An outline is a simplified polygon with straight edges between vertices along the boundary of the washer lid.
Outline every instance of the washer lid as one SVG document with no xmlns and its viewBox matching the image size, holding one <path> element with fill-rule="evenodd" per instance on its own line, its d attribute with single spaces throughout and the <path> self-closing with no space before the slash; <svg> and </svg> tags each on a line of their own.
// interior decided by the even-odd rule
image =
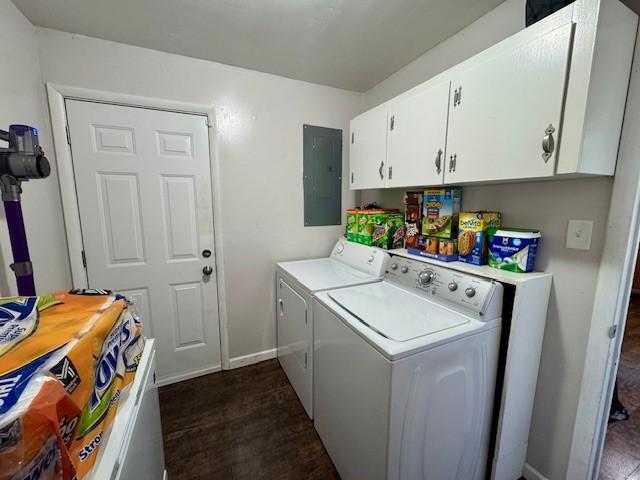
<svg viewBox="0 0 640 480">
<path fill-rule="evenodd" d="M 449 329 L 470 322 L 470 318 L 445 308 L 417 295 L 386 282 L 380 282 L 329 292 L 328 296 L 364 324 L 384 337 L 399 342 L 403 342 L 434 333 Z"/>
</svg>

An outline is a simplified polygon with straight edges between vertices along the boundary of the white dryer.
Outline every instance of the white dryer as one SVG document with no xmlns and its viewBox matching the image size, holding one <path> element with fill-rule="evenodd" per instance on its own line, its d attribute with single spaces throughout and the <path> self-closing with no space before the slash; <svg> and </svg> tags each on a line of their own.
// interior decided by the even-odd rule
<svg viewBox="0 0 640 480">
<path fill-rule="evenodd" d="M 313 418 L 313 318 L 312 299 L 315 294 L 320 291 L 381 281 L 390 256 L 383 250 L 346 241 L 339 238 L 328 258 L 283 262 L 277 264 L 276 279 L 277 356 L 282 367 L 310 418 Z"/>
<path fill-rule="evenodd" d="M 487 462 L 501 329 L 503 285 L 492 281 L 403 257 L 393 256 L 383 282 L 318 293 L 314 305 L 314 424 L 342 479 L 471 480 L 484 478 Z"/>
</svg>

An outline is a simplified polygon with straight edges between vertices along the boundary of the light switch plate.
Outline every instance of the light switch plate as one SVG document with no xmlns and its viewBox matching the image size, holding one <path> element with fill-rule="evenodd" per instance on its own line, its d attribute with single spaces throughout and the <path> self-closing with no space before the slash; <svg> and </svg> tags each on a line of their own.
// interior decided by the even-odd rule
<svg viewBox="0 0 640 480">
<path fill-rule="evenodd" d="M 566 248 L 584 250 L 589 250 L 591 246 L 591 242 L 594 222 L 591 220 L 569 220 L 568 225 L 566 241 Z"/>
</svg>

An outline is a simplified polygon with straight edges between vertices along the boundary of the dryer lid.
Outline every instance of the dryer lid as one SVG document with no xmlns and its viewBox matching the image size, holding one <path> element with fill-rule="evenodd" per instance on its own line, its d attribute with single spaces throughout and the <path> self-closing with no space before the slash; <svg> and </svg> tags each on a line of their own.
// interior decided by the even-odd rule
<svg viewBox="0 0 640 480">
<path fill-rule="evenodd" d="M 332 258 L 325 258 L 303 261 L 287 262 L 278 264 L 279 267 L 293 277 L 311 292 L 337 288 L 373 281 L 379 278 L 366 272 L 361 271 Z"/>
<path fill-rule="evenodd" d="M 328 296 L 364 324 L 386 338 L 399 342 L 403 342 L 452 328 L 470 322 L 470 318 L 460 313 L 454 312 L 406 290 L 385 282 L 380 282 L 329 292 Z"/>
</svg>

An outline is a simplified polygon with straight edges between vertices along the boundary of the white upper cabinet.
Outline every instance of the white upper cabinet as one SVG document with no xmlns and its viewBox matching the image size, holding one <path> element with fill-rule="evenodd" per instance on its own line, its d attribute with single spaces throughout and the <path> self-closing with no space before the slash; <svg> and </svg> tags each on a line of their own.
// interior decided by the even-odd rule
<svg viewBox="0 0 640 480">
<path fill-rule="evenodd" d="M 351 120 L 350 125 L 350 176 L 349 181 L 350 189 L 368 189 L 381 188 L 385 186 L 386 172 L 387 122 L 387 113 L 386 104 L 368 111 Z"/>
<path fill-rule="evenodd" d="M 355 139 L 351 146 L 352 188 L 406 187 L 559 178 L 614 174 L 639 17 L 618 0 L 577 0 L 562 9 L 379 107 L 363 114 L 351 121 Z M 441 149 L 444 157 L 438 171 L 437 158 Z"/>
<path fill-rule="evenodd" d="M 435 84 L 427 82 L 391 103 L 388 110 L 389 128 L 387 135 L 387 187 L 417 186 L 437 184 L 443 182 L 450 81 L 442 81 Z"/>
<path fill-rule="evenodd" d="M 452 93 L 450 105 L 445 183 L 459 183 L 549 177 L 554 175 L 557 150 L 555 146 L 561 120 L 563 100 L 573 27 L 571 22 L 515 48 L 509 48 L 490 59 L 489 52 L 482 57 L 482 62 L 459 71 L 452 76 Z"/>
</svg>

